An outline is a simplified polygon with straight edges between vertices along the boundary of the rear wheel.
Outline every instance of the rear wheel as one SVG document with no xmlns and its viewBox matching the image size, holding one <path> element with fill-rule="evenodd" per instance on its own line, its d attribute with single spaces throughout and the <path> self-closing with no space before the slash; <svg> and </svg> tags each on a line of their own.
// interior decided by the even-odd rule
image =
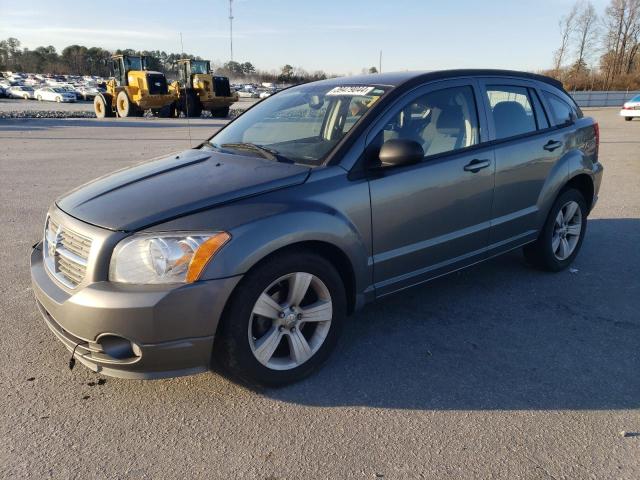
<svg viewBox="0 0 640 480">
<path fill-rule="evenodd" d="M 166 105 L 166 106 L 159 109 L 154 109 L 154 114 L 160 118 L 168 118 L 173 116 L 174 109 L 173 104 L 169 104 L 171 105 Z"/>
<path fill-rule="evenodd" d="M 200 102 L 199 98 L 196 91 L 191 90 L 181 90 L 180 92 L 181 98 L 178 106 L 178 110 L 182 112 L 186 116 L 192 118 L 200 118 L 202 111 L 202 106 Z"/>
<path fill-rule="evenodd" d="M 40 95 L 38 95 L 37 98 L 38 101 L 42 101 L 42 96 Z"/>
<path fill-rule="evenodd" d="M 62 101 L 62 98 L 59 96 L 56 97 L 56 102 L 59 103 L 63 102 Z"/>
<path fill-rule="evenodd" d="M 319 367 L 332 351 L 339 336 L 346 311 L 346 299 L 343 282 L 334 267 L 322 257 L 306 251 L 301 251 L 294 254 L 277 255 L 268 260 L 247 274 L 232 296 L 221 319 L 214 348 L 214 356 L 223 367 L 234 376 L 250 384 L 279 386 L 299 381 Z"/>
<path fill-rule="evenodd" d="M 579 252 L 586 231 L 588 210 L 583 195 L 577 189 L 568 189 L 559 195 L 551 209 L 541 233 L 536 241 L 524 247 L 524 254 L 528 261 L 537 267 L 549 271 L 557 272 L 566 269 L 573 261 Z"/>
<path fill-rule="evenodd" d="M 631 117 L 625 117 L 625 121 L 632 121 L 633 118 Z"/>
<path fill-rule="evenodd" d="M 224 108 L 211 109 L 211 113 L 212 117 L 217 118 L 224 118 L 228 117 L 230 109 L 230 107 L 222 107 Z"/>
</svg>

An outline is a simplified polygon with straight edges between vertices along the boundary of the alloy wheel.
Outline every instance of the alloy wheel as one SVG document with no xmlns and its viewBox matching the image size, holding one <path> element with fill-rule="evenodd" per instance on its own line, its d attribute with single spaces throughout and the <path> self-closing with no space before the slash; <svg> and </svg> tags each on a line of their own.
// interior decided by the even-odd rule
<svg viewBox="0 0 640 480">
<path fill-rule="evenodd" d="M 260 363 L 270 369 L 277 370 L 289 370 L 300 366 L 312 357 L 321 347 L 326 339 L 330 329 L 333 315 L 331 295 L 323 281 L 315 275 L 303 272 L 296 272 L 282 276 L 268 286 L 259 297 L 253 308 L 248 327 L 248 339 L 253 354 Z"/>
<path fill-rule="evenodd" d="M 563 205 L 556 216 L 552 238 L 552 250 L 556 259 L 562 261 L 568 258 L 574 251 L 579 241 L 582 228 L 582 212 L 578 203 L 572 200 Z"/>
</svg>

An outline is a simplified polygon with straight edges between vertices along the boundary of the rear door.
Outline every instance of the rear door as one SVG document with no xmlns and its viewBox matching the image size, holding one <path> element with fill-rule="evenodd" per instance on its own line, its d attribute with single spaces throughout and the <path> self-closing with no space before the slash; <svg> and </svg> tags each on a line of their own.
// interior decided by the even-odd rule
<svg viewBox="0 0 640 480">
<path fill-rule="evenodd" d="M 489 254 L 496 254 L 513 248 L 536 238 L 538 229 L 540 195 L 546 180 L 565 150 L 563 139 L 553 127 L 542 105 L 535 82 L 508 78 L 482 78 L 480 82 L 483 101 L 487 112 L 490 136 L 495 147 L 495 185 L 489 246 Z"/>
<path fill-rule="evenodd" d="M 420 88 L 405 96 L 374 127 L 367 139 L 369 151 L 379 149 L 384 142 L 396 138 L 408 138 L 421 144 L 425 152 L 424 160 L 414 165 L 381 168 L 370 180 L 372 219 L 372 245 L 374 260 L 374 278 L 377 295 L 382 295 L 404 288 L 479 260 L 484 256 L 488 244 L 494 177 L 493 150 L 484 142 L 485 123 L 484 112 L 478 106 L 476 81 L 470 78 L 436 83 Z"/>
</svg>

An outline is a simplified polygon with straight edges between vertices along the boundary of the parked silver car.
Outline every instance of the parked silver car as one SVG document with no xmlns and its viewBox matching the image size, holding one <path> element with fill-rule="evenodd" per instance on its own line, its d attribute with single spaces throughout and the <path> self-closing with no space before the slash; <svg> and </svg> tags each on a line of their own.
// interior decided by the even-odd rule
<svg viewBox="0 0 640 480">
<path fill-rule="evenodd" d="M 541 76 L 510 71 L 461 70 L 440 72 L 386 74 L 325 80 L 286 89 L 257 104 L 196 148 L 103 177 L 60 197 L 49 209 L 42 239 L 31 253 L 31 273 L 38 306 L 48 326 L 76 359 L 95 371 L 122 377 L 155 378 L 205 371 L 214 357 L 234 377 L 255 384 L 280 385 L 299 380 L 317 368 L 334 348 L 346 316 L 371 301 L 520 247 L 533 265 L 551 271 L 563 270 L 574 260 L 584 239 L 588 215 L 596 202 L 603 170 L 598 158 L 599 132 L 597 123 L 585 116 L 557 81 Z"/>
</svg>

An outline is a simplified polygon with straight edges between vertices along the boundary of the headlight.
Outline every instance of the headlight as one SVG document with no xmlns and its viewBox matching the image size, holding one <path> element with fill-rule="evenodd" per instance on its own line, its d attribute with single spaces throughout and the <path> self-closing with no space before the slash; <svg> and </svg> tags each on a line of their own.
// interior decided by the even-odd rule
<svg viewBox="0 0 640 480">
<path fill-rule="evenodd" d="M 110 262 L 109 280 L 114 282 L 140 284 L 189 283 L 196 281 L 213 256 L 230 240 L 231 236 L 225 232 L 194 233 L 188 232 L 176 232 L 163 234 L 139 234 L 125 239 L 116 246 Z"/>
</svg>

